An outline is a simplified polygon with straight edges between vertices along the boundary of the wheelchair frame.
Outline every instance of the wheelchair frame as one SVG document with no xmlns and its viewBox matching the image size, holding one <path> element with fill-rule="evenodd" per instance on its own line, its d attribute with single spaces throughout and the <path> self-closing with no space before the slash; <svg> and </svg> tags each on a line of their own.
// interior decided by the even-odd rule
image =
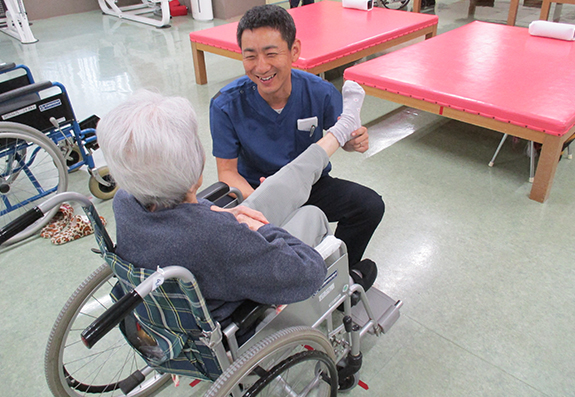
<svg viewBox="0 0 575 397">
<path fill-rule="evenodd" d="M 258 306 L 239 318 L 234 312 L 233 323 L 221 332 L 219 324 L 195 336 L 212 351 L 222 371 L 205 395 L 213 397 L 234 396 L 255 396 L 268 387 L 274 387 L 273 395 L 294 395 L 294 387 L 299 387 L 298 395 L 306 395 L 313 391 L 322 396 L 336 396 L 339 388 L 349 389 L 358 384 L 362 358 L 360 347 L 360 338 L 370 331 L 377 335 L 388 330 L 398 318 L 401 301 L 394 301 L 388 296 L 379 318 L 373 315 L 370 300 L 360 285 L 354 284 L 349 276 L 345 245 L 331 235 L 316 248 L 326 262 L 329 274 L 321 288 L 308 300 L 280 307 L 263 322 L 267 323 L 240 347 L 237 343 L 236 334 L 245 325 L 250 326 L 267 307 Z M 143 367 L 104 384 L 87 384 L 75 378 L 79 376 L 64 359 L 67 351 L 78 346 L 78 332 L 83 329 L 82 340 L 87 347 L 103 344 L 106 355 L 110 346 L 114 352 L 121 348 L 120 343 L 111 336 L 110 331 L 118 334 L 118 324 L 128 329 L 125 320 L 146 296 L 171 278 L 181 278 L 194 281 L 193 275 L 186 268 L 171 266 L 158 270 L 113 304 L 108 297 L 112 286 L 109 282 L 114 275 L 110 266 L 104 264 L 88 277 L 70 298 L 60 313 L 50 335 L 45 358 L 46 377 L 51 390 L 57 396 L 75 396 L 120 390 L 128 396 L 145 396 L 152 395 L 167 385 L 171 376 L 165 371 L 155 373 L 149 361 L 144 362 Z M 0 232 L 0 242 L 28 226 L 37 216 L 64 201 L 79 201 L 93 224 L 101 255 L 113 251 L 114 246 L 103 226 L 94 207 L 87 198 L 77 193 L 66 192 L 51 198 L 37 207 L 34 213 L 24 215 Z M 351 296 L 356 291 L 360 293 L 361 304 L 369 317 L 361 326 L 353 319 Z M 209 188 L 211 202 L 224 202 L 228 206 L 235 206 L 235 201 L 229 202 L 229 191 L 226 185 L 218 183 L 216 188 Z M 80 357 L 73 357 L 82 366 L 89 365 L 84 360 L 98 355 L 85 349 Z M 147 339 L 135 331 L 139 339 L 126 334 L 130 343 Z M 94 321 L 94 309 L 104 308 L 105 312 Z M 342 324 L 334 327 L 333 318 L 343 316 Z M 110 363 L 104 366 L 96 363 L 97 372 L 105 371 Z M 228 340 L 229 353 L 224 349 L 223 336 Z M 343 304 L 345 310 L 340 314 L 336 309 Z M 128 346 L 133 357 L 141 356 Z M 192 312 L 197 303 L 191 302 Z M 201 292 L 196 291 L 202 303 Z M 126 359 L 123 364 L 133 361 Z"/>
<path fill-rule="evenodd" d="M 120 7 L 116 6 L 117 0 L 98 0 L 98 2 L 103 14 L 117 17 L 121 19 L 125 19 L 154 26 L 158 28 L 167 28 L 171 26 L 169 24 L 171 15 L 169 5 L 169 0 L 142 0 L 142 4 L 131 5 Z M 156 9 L 161 18 L 160 20 L 144 15 L 152 13 L 156 14 Z"/>
<path fill-rule="evenodd" d="M 77 121 L 64 86 L 60 83 L 47 81 L 36 83 L 30 70 L 25 65 L 0 64 L 0 139 L 0 156 L 4 161 L 4 165 L 0 165 L 0 226 L 6 225 L 9 221 L 29 209 L 32 205 L 67 189 L 67 173 L 77 171 L 82 165 L 87 165 L 90 176 L 89 185 L 91 193 L 102 199 L 110 199 L 115 193 L 116 187 L 106 166 L 96 169 L 93 158 L 93 153 L 98 147 L 94 128 L 98 118 L 94 116 L 80 123 Z M 14 237 L 9 243 L 17 242 L 33 234 L 43 227 L 57 211 L 56 208 L 26 232 Z"/>
<path fill-rule="evenodd" d="M 24 44 L 30 44 L 39 41 L 34 36 L 32 32 L 24 5 L 23 0 L 0 0 L 0 27 L 0 31 L 1 31 L 19 40 Z"/>
</svg>

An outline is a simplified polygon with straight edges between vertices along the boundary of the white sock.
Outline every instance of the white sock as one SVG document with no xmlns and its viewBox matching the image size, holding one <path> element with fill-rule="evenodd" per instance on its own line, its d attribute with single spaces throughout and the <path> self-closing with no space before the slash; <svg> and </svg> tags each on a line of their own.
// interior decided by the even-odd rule
<svg viewBox="0 0 575 397">
<path fill-rule="evenodd" d="M 361 127 L 360 113 L 363 102 L 365 96 L 365 92 L 359 84 L 348 79 L 344 84 L 342 89 L 343 101 L 343 111 L 340 118 L 333 127 L 328 130 L 336 137 L 341 147 L 351 139 L 351 133 Z"/>
</svg>

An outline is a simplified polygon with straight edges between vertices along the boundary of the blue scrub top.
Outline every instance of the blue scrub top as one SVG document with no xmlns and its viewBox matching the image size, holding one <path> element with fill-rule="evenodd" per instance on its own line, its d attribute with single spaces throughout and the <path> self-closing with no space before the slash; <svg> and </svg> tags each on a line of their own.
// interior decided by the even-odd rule
<svg viewBox="0 0 575 397">
<path fill-rule="evenodd" d="M 213 142 L 213 156 L 225 159 L 238 159 L 238 172 L 251 184 L 257 186 L 261 177 L 268 177 L 293 160 L 313 143 L 317 142 L 323 136 L 323 132 L 334 125 L 342 111 L 342 96 L 332 84 L 310 73 L 292 70 L 292 92 L 285 107 L 279 114 L 267 104 L 258 92 L 257 85 L 246 76 L 236 80 L 225 87 L 212 99 L 210 107 L 210 126 Z M 317 124 L 314 129 L 298 130 L 298 120 L 307 119 L 317 117 Z M 332 168 L 329 164 L 324 171 L 324 176 Z"/>
</svg>

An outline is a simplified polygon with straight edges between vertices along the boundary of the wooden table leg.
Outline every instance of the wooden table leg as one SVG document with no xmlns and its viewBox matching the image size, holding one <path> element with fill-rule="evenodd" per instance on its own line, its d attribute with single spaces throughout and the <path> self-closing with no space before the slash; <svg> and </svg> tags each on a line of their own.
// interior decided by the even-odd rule
<svg viewBox="0 0 575 397">
<path fill-rule="evenodd" d="M 196 84 L 203 85 L 207 84 L 207 76 L 204 51 L 198 50 L 195 42 L 191 42 L 194 68 Z"/>
<path fill-rule="evenodd" d="M 519 0 L 511 0 L 510 5 L 508 16 L 507 25 L 511 26 L 515 26 L 517 15 L 519 3 Z"/>
<path fill-rule="evenodd" d="M 436 36 L 437 32 L 437 24 L 435 25 L 433 25 L 433 31 L 425 35 L 425 38 L 426 40 Z"/>
<path fill-rule="evenodd" d="M 534 181 L 531 191 L 530 196 L 531 199 L 542 203 L 546 201 L 549 196 L 551 188 L 558 164 L 563 144 L 563 140 L 559 137 L 551 135 L 547 135 L 544 139 L 538 163 Z"/>
<path fill-rule="evenodd" d="M 413 12 L 419 13 L 421 10 L 421 0 L 413 0 Z"/>
<path fill-rule="evenodd" d="M 551 1 L 549 0 L 543 0 L 543 2 L 541 7 L 540 18 L 538 19 L 546 21 L 548 20 L 551 4 Z"/>
</svg>

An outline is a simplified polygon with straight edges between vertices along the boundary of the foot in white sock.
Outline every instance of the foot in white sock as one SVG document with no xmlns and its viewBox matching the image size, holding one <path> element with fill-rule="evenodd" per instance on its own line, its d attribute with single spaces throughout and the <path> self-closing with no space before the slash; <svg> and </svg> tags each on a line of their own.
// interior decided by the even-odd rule
<svg viewBox="0 0 575 397">
<path fill-rule="evenodd" d="M 361 127 L 361 122 L 360 115 L 361 109 L 365 95 L 365 92 L 359 84 L 348 79 L 344 84 L 342 91 L 343 99 L 343 111 L 340 118 L 333 127 L 328 130 L 336 137 L 341 147 L 342 146 L 351 139 L 351 133 Z"/>
</svg>

